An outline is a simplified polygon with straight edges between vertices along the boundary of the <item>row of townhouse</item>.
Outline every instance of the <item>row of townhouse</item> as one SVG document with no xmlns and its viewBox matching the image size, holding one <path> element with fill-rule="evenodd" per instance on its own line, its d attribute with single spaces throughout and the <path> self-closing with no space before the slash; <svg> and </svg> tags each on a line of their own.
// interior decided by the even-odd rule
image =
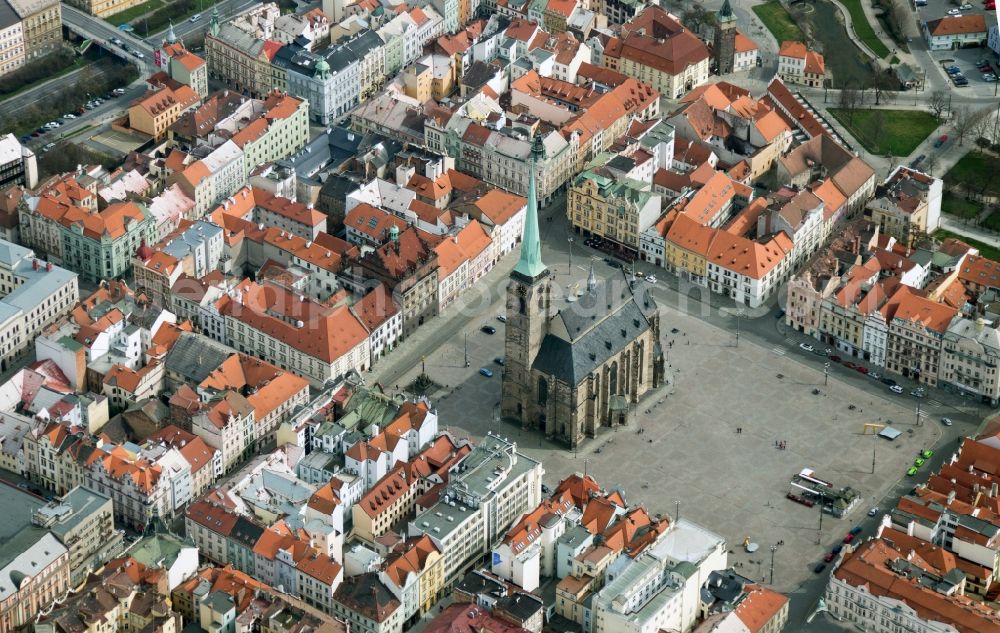
<svg viewBox="0 0 1000 633">
<path fill-rule="evenodd" d="M 995 510 L 998 492 L 997 470 L 1000 460 L 995 433 L 988 432 L 979 439 L 963 439 L 957 451 L 945 460 L 939 471 L 902 498 L 882 518 L 872 539 L 846 547 L 829 579 L 824 596 L 829 611 L 841 621 L 882 633 L 904 630 L 932 633 L 958 630 L 985 631 L 1000 628 L 1000 619 L 991 605 L 1000 590 L 1000 517 Z M 884 587 L 882 591 L 870 592 L 872 586 Z"/>
<path fill-rule="evenodd" d="M 895 242 L 895 237 L 880 235 L 879 227 L 862 220 L 852 223 L 796 277 L 789 282 L 784 321 L 793 329 L 817 338 L 840 354 L 861 359 L 872 365 L 932 386 L 945 384 L 992 403 L 1000 402 L 1000 333 L 996 316 L 979 308 L 969 309 L 981 294 L 997 286 L 996 263 L 976 255 L 974 250 L 960 243 L 945 243 L 937 250 L 911 249 Z"/>
<path fill-rule="evenodd" d="M 20 238 L 25 245 L 44 253 L 50 261 L 70 266 L 84 279 L 96 281 L 118 277 L 126 271 L 133 255 L 142 243 L 154 241 L 156 224 L 147 205 L 129 201 L 112 203 L 99 209 L 97 191 L 100 181 L 82 172 L 55 176 L 40 185 L 36 191 L 25 195 L 19 205 Z"/>
<path fill-rule="evenodd" d="M 169 426 L 142 444 L 114 444 L 88 436 L 63 424 L 54 422 L 35 426 L 24 438 L 22 447 L 27 477 L 36 484 L 60 496 L 78 485 L 111 498 L 116 519 L 141 531 L 153 518 L 174 516 L 222 474 L 220 454 L 194 435 L 174 433 Z"/>
<path fill-rule="evenodd" d="M 213 500 L 211 495 L 191 503 L 185 511 L 185 526 L 188 537 L 198 546 L 203 558 L 222 564 L 232 565 L 236 569 L 268 585 L 281 587 L 283 591 L 328 614 L 334 614 L 334 596 L 343 579 L 343 567 L 335 560 L 295 534 L 281 521 L 269 528 L 251 515 L 241 514 Z M 319 521 L 325 520 L 318 511 L 314 518 Z"/>
<path fill-rule="evenodd" d="M 49 53 L 59 47 L 62 41 L 61 28 L 61 4 L 52 0 L 31 1 L 27 0 L 5 0 L 0 6 L 0 76 L 13 72 L 38 57 Z"/>
<path fill-rule="evenodd" d="M 444 34 L 444 20 L 431 4 L 402 11 L 376 29 L 354 20 L 346 20 L 330 31 L 331 43 L 322 49 L 316 47 L 314 41 L 305 45 L 298 39 L 283 42 L 274 24 L 261 17 L 274 2 L 253 9 L 222 24 L 217 11 L 213 14 L 205 46 L 210 76 L 224 80 L 228 86 L 256 97 L 277 89 L 308 99 L 311 118 L 325 125 L 339 118 L 381 88 L 387 77 L 394 77 L 401 69 L 417 60 L 425 44 Z"/>
</svg>

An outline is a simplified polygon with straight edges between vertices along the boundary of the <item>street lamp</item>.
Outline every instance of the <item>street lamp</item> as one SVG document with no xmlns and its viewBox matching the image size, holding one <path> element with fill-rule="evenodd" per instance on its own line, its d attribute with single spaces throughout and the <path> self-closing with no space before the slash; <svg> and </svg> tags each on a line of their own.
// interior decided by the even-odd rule
<svg viewBox="0 0 1000 633">
<path fill-rule="evenodd" d="M 824 365 L 824 386 L 828 386 L 828 376 L 830 367 L 830 363 L 826 362 Z"/>
<path fill-rule="evenodd" d="M 467 369 L 470 365 L 468 354 L 468 333 L 465 333 L 464 342 L 464 354 L 465 366 Z"/>
<path fill-rule="evenodd" d="M 744 315 L 744 310 L 740 309 L 736 311 L 736 335 L 735 346 L 738 348 L 740 336 L 740 320 Z"/>
<path fill-rule="evenodd" d="M 874 474 L 876 466 L 876 454 L 877 442 L 878 434 L 873 432 L 873 438 L 875 441 L 873 442 L 872 463 L 872 469 L 871 473 Z"/>
<path fill-rule="evenodd" d="M 568 251 L 569 255 L 568 262 L 569 267 L 568 270 L 568 275 L 572 276 L 572 246 L 574 241 L 574 237 L 568 237 L 567 240 L 569 244 L 569 248 Z"/>
<path fill-rule="evenodd" d="M 680 503 L 682 503 L 678 500 L 675 500 L 675 523 L 680 521 L 679 520 L 679 511 Z"/>
<path fill-rule="evenodd" d="M 770 565 L 770 577 L 769 584 L 773 585 L 774 565 L 774 558 L 777 547 L 776 545 L 771 545 L 769 549 L 771 554 Z"/>
</svg>

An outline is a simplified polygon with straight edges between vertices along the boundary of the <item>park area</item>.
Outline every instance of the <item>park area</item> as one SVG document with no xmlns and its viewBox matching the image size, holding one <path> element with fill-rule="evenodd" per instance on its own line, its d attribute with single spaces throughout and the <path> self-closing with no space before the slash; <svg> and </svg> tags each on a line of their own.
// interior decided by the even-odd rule
<svg viewBox="0 0 1000 633">
<path fill-rule="evenodd" d="M 779 43 L 786 40 L 804 41 L 804 35 L 801 30 L 778 0 L 771 0 L 767 3 L 753 6 L 752 10 L 765 25 Z"/>
<path fill-rule="evenodd" d="M 883 156 L 908 156 L 938 127 L 939 121 L 929 113 L 917 110 L 855 109 L 831 108 L 829 111 L 870 153 Z"/>
</svg>

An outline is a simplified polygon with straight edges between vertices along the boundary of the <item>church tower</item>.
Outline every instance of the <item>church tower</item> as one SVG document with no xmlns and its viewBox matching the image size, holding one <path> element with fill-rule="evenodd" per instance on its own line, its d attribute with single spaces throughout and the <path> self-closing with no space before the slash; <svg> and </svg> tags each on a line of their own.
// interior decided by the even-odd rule
<svg viewBox="0 0 1000 633">
<path fill-rule="evenodd" d="M 524 428 L 535 428 L 539 421 L 531 414 L 534 389 L 531 383 L 531 368 L 546 332 L 550 300 L 550 272 L 541 260 L 536 187 L 536 170 L 545 153 L 540 134 L 536 135 L 532 143 L 527 206 L 519 261 L 512 270 L 506 292 L 505 363 L 502 382 L 501 417 L 519 420 Z"/>
<path fill-rule="evenodd" d="M 722 75 L 733 72 L 736 53 L 735 49 L 737 25 L 729 0 L 725 0 L 718 14 L 714 32 L 714 55 L 718 74 Z"/>
</svg>

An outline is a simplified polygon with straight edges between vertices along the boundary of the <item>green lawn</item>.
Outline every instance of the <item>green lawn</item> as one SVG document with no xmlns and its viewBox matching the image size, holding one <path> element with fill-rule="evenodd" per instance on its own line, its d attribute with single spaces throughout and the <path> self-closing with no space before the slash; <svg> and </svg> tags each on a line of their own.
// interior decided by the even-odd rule
<svg viewBox="0 0 1000 633">
<path fill-rule="evenodd" d="M 858 38 L 866 44 L 875 54 L 881 58 L 889 57 L 890 51 L 876 35 L 864 12 L 861 4 L 861 0 L 840 0 L 847 9 L 851 17 L 854 31 Z"/>
<path fill-rule="evenodd" d="M 1000 211 L 994 211 L 981 223 L 984 228 L 995 231 L 1000 231 Z"/>
<path fill-rule="evenodd" d="M 771 0 L 765 4 L 753 6 L 752 10 L 761 20 L 779 43 L 788 40 L 805 41 L 805 36 L 784 7 L 776 0 Z"/>
<path fill-rule="evenodd" d="M 121 24 L 130 22 L 140 16 L 160 8 L 166 4 L 163 0 L 148 0 L 145 2 L 105 18 L 106 21 L 116 26 Z"/>
<path fill-rule="evenodd" d="M 949 183 L 976 182 L 990 174 L 992 174 L 996 168 L 996 159 L 978 151 L 971 151 L 960 159 L 944 177 L 945 181 Z"/>
<path fill-rule="evenodd" d="M 828 111 L 871 153 L 884 156 L 907 156 L 938 127 L 939 122 L 928 112 L 913 110 L 878 110 L 868 109 L 855 111 L 852 120 L 848 111 L 843 109 L 832 108 Z M 876 126 L 874 118 L 876 112 L 881 113 L 882 123 Z"/>
<path fill-rule="evenodd" d="M 1000 261 L 1000 249 L 971 238 L 966 237 L 943 229 L 939 229 L 934 233 L 933 237 L 938 240 L 943 240 L 947 238 L 954 238 L 978 249 L 981 256 L 994 261 Z"/>
<path fill-rule="evenodd" d="M 977 203 L 967 200 L 963 197 L 949 192 L 945 192 L 942 201 L 942 211 L 962 218 L 975 218 L 982 211 L 982 207 Z"/>
</svg>

